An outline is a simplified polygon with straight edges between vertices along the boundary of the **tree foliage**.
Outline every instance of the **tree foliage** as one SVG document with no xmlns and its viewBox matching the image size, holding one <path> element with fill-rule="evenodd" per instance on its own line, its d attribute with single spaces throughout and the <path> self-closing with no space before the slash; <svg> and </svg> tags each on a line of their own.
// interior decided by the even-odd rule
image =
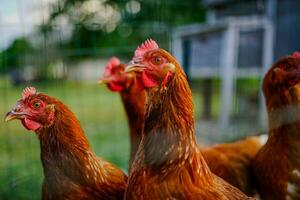
<svg viewBox="0 0 300 200">
<path fill-rule="evenodd" d="M 13 69 L 21 67 L 24 63 L 26 56 L 35 52 L 34 48 L 28 39 L 21 37 L 23 38 L 18 38 L 13 41 L 10 46 L 0 53 L 0 70 L 1 72 L 6 71 L 9 67 L 9 69 Z"/>
<path fill-rule="evenodd" d="M 35 39 L 34 48 L 29 40 L 25 38 L 16 39 L 9 47 L 0 53 L 0 71 L 4 71 L 9 68 L 14 69 L 24 65 L 24 61 L 28 54 L 35 54 L 32 65 L 46 68 L 57 60 L 72 61 L 89 56 L 107 56 L 116 55 L 122 57 L 126 57 L 131 56 L 132 52 L 136 45 L 148 38 L 152 38 L 158 41 L 162 47 L 167 48 L 172 32 L 172 28 L 182 24 L 195 23 L 199 23 L 203 21 L 205 16 L 205 10 L 200 0 L 95 0 L 56 0 L 51 5 L 51 9 L 48 22 L 41 24 L 38 30 L 39 39 Z"/>
<path fill-rule="evenodd" d="M 121 51 L 126 51 L 125 47 L 134 46 L 150 36 L 160 41 L 163 45 L 167 45 L 168 38 L 172 32 L 172 28 L 178 25 L 190 23 L 198 23 L 203 21 L 205 16 L 205 11 L 200 0 L 137 0 L 108 0 L 104 1 L 98 0 L 60 0 L 53 4 L 52 10 L 48 26 L 51 26 L 63 18 L 65 20 L 73 26 L 72 36 L 62 46 L 62 48 L 83 48 L 114 47 Z"/>
</svg>

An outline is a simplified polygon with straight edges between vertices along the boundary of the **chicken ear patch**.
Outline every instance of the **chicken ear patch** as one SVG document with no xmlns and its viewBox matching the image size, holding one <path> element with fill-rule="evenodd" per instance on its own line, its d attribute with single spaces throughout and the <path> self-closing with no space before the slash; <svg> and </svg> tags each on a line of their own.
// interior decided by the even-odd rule
<svg viewBox="0 0 300 200">
<path fill-rule="evenodd" d="M 23 90 L 22 94 L 22 98 L 23 100 L 32 95 L 36 94 L 36 89 L 33 87 L 27 87 Z"/>
<path fill-rule="evenodd" d="M 147 40 L 136 49 L 135 52 L 133 59 L 134 62 L 139 62 L 143 57 L 145 53 L 152 50 L 159 49 L 159 47 L 157 43 L 153 40 L 151 39 L 149 39 Z"/>
</svg>

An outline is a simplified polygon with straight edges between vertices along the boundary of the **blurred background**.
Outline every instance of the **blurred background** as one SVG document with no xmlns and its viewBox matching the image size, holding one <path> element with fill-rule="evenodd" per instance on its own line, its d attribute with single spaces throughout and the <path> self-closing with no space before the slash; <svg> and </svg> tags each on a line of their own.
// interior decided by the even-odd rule
<svg viewBox="0 0 300 200">
<path fill-rule="evenodd" d="M 261 93 L 261 78 L 275 60 L 300 49 L 300 11 L 300 1 L 292 0 L 137 0 L 1 0 L 0 12 L 0 112 L 3 117 L 21 96 L 21 92 L 25 86 L 32 85 L 40 91 L 59 98 L 75 112 L 79 119 L 95 152 L 126 170 L 129 154 L 128 128 L 126 118 L 119 95 L 111 92 L 105 87 L 96 84 L 97 79 L 102 75 L 105 64 L 109 57 L 118 55 L 125 64 L 130 60 L 136 47 L 147 38 L 153 38 L 164 48 L 170 51 L 180 61 L 188 76 L 193 93 L 196 125 L 199 143 L 210 143 L 231 141 L 245 136 L 265 133 L 267 126 L 263 95 Z M 27 131 L 17 122 L 6 123 L 0 122 L 0 199 L 39 199 L 43 174 L 39 156 L 39 143 L 35 134 Z"/>
</svg>

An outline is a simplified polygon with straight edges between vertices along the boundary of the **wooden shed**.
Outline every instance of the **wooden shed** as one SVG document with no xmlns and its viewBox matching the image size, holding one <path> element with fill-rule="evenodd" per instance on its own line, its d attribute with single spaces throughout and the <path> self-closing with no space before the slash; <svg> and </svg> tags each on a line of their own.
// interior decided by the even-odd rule
<svg viewBox="0 0 300 200">
<path fill-rule="evenodd" d="M 220 113 L 217 126 L 220 132 L 228 132 L 232 131 L 231 120 L 236 84 L 236 79 L 241 78 L 247 79 L 248 78 L 258 77 L 262 78 L 266 71 L 272 64 L 276 60 L 280 57 L 291 53 L 300 49 L 300 40 L 297 38 L 300 34 L 300 15 L 300 1 L 290 0 L 203 0 L 202 2 L 208 9 L 206 22 L 201 24 L 193 24 L 177 27 L 173 32 L 171 48 L 172 52 L 181 63 L 190 78 L 201 78 L 206 80 L 206 86 L 209 91 L 210 85 L 210 79 L 217 78 L 221 79 L 220 90 Z M 257 130 L 262 130 L 266 128 L 266 119 L 263 94 L 260 92 L 258 95 L 258 109 L 257 118 L 248 124 L 258 127 Z M 210 92 L 203 92 L 204 112 L 209 112 Z M 261 91 L 259 87 L 257 91 Z"/>
</svg>

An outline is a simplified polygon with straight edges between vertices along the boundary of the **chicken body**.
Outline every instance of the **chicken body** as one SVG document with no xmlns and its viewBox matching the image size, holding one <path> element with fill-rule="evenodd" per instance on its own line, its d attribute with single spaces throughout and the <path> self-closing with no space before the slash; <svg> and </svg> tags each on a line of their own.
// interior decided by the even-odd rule
<svg viewBox="0 0 300 200">
<path fill-rule="evenodd" d="M 202 148 L 201 149 L 202 154 L 210 169 L 214 174 L 222 178 L 234 186 L 238 188 L 243 192 L 248 195 L 253 195 L 255 192 L 255 186 L 253 182 L 253 177 L 251 173 L 251 161 L 256 155 L 259 150 L 262 146 L 262 144 L 259 137 L 254 136 L 245 139 L 230 143 L 220 144 L 215 145 L 210 147 Z"/>
<path fill-rule="evenodd" d="M 159 48 L 154 41 L 147 41 L 137 49 L 133 61 L 134 65 L 128 67 L 127 71 L 137 71 L 142 73 L 141 78 L 142 84 L 146 87 L 147 101 L 142 139 L 131 170 L 125 196 L 125 199 L 197 199 L 251 199 L 237 189 L 213 174 L 210 170 L 201 154 L 196 142 L 194 130 L 193 107 L 191 93 L 184 72 L 175 59 L 167 52 Z M 150 69 L 147 59 L 157 66 Z"/>
<path fill-rule="evenodd" d="M 127 178 L 125 174 L 114 165 L 96 156 L 91 149 L 89 144 L 79 123 L 72 111 L 60 101 L 44 94 L 39 94 L 34 92 L 18 102 L 16 107 L 12 111 L 7 114 L 6 120 L 16 119 L 20 119 L 25 128 L 35 131 L 40 141 L 41 157 L 44 174 L 44 179 L 42 189 L 42 200 L 78 199 L 82 200 L 95 199 L 123 199 Z"/>
<path fill-rule="evenodd" d="M 262 200 L 293 200 L 300 199 L 300 136 L 299 132 L 300 128 L 300 92 L 299 88 L 300 56 L 296 52 L 294 55 L 283 58 L 273 65 L 264 78 L 263 87 L 268 113 L 269 125 L 269 138 L 267 142 L 258 153 L 254 159 L 252 165 L 255 181 L 258 187 L 258 191 Z"/>
</svg>

